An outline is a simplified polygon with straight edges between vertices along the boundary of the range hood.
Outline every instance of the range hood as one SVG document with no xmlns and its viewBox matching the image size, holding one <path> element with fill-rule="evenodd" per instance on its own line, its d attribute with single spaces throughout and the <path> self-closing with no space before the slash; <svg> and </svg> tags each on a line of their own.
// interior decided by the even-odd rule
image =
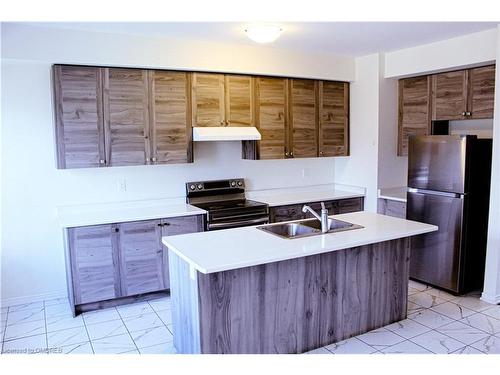
<svg viewBox="0 0 500 375">
<path fill-rule="evenodd" d="M 261 140 L 261 135 L 256 127 L 193 127 L 193 141 L 230 141 L 253 140 Z"/>
</svg>

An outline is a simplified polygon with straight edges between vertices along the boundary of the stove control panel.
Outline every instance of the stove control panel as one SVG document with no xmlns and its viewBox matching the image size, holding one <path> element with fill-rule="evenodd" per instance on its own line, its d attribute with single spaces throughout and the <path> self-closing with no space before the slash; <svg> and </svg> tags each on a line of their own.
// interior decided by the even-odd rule
<svg viewBox="0 0 500 375">
<path fill-rule="evenodd" d="M 205 181 L 195 182 L 190 182 L 186 183 L 186 191 L 189 195 L 189 193 L 205 191 L 209 192 L 214 192 L 226 190 L 230 189 L 235 189 L 244 190 L 245 184 L 243 178 L 236 178 L 238 179 L 220 180 Z"/>
</svg>

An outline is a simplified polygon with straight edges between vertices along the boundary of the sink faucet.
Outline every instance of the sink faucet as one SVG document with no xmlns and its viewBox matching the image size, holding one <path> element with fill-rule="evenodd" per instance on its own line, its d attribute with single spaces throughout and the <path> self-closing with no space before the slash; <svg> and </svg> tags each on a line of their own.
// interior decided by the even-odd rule
<svg viewBox="0 0 500 375">
<path fill-rule="evenodd" d="M 308 211 L 317 219 L 321 222 L 321 229 L 322 233 L 327 233 L 329 229 L 328 220 L 328 211 L 325 206 L 324 202 L 321 202 L 321 215 L 318 215 L 310 206 L 306 205 L 303 206 L 302 211 L 304 213 L 308 212 Z"/>
</svg>

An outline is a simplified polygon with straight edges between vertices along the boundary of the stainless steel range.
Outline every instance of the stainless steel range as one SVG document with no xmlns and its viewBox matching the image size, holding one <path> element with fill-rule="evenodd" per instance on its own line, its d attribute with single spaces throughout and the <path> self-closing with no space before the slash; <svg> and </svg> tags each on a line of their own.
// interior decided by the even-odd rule
<svg viewBox="0 0 500 375">
<path fill-rule="evenodd" d="M 250 200 L 245 198 L 245 183 L 243 178 L 236 178 L 234 179 L 190 182 L 186 183 L 186 202 L 207 211 L 206 224 L 206 229 L 208 231 L 269 223 L 269 209 L 267 204 Z"/>
</svg>

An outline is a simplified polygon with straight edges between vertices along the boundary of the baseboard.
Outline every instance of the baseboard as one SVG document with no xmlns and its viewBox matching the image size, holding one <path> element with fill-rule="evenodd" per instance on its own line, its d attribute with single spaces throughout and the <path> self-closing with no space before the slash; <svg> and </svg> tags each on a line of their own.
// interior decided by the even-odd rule
<svg viewBox="0 0 500 375">
<path fill-rule="evenodd" d="M 68 296 L 66 289 L 61 291 L 42 294 L 33 295 L 17 297 L 5 298 L 0 299 L 0 306 L 5 307 L 23 304 L 38 302 L 46 300 L 62 298 L 67 298 Z"/>
<path fill-rule="evenodd" d="M 486 302 L 493 304 L 500 304 L 500 294 L 494 295 L 490 295 L 483 292 L 480 299 Z"/>
</svg>

